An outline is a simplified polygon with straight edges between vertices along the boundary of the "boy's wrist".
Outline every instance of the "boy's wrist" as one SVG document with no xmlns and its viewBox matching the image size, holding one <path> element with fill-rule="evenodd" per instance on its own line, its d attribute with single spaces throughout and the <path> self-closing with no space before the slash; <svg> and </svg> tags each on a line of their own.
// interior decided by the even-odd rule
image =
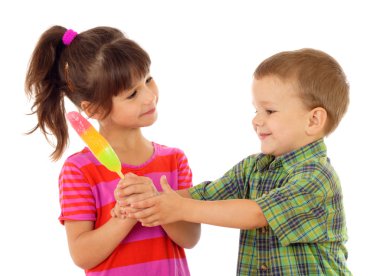
<svg viewBox="0 0 380 276">
<path fill-rule="evenodd" d="M 189 219 L 189 213 L 191 210 L 191 203 L 192 199 L 188 198 L 181 197 L 178 204 L 179 208 L 178 207 L 179 220 L 184 221 L 188 221 Z"/>
</svg>

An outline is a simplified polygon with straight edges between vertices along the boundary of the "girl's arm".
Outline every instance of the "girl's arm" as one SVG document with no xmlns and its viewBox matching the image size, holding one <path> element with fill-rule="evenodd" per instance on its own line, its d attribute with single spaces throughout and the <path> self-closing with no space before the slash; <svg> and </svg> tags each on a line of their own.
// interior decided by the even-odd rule
<svg viewBox="0 0 380 276">
<path fill-rule="evenodd" d="M 131 204 L 131 209 L 128 209 L 129 217 L 138 219 L 145 226 L 150 226 L 163 225 L 177 221 L 184 221 L 196 223 L 204 223 L 219 226 L 229 227 L 243 229 L 251 229 L 263 227 L 268 225 L 267 221 L 260 207 L 255 201 L 247 199 L 234 199 L 214 201 L 201 201 L 183 197 L 171 189 L 167 183 L 161 182 L 163 192 L 158 196 Z M 144 210 L 135 212 L 140 209 Z"/>
<path fill-rule="evenodd" d="M 122 181 L 120 182 L 115 190 L 115 198 L 118 202 L 115 206 L 113 214 L 114 217 L 126 218 L 127 217 L 124 212 L 125 209 L 131 210 L 131 208 L 125 206 L 129 206 L 133 202 L 157 196 L 158 193 L 150 178 L 138 176 L 131 173 L 127 173 Z M 191 248 L 196 245 L 200 237 L 201 228 L 198 223 L 184 222 L 173 222 L 172 223 L 163 225 L 162 226 L 164 230 L 175 243 L 184 248 Z M 169 186 L 165 177 L 160 178 L 161 186 L 163 181 Z"/>
<path fill-rule="evenodd" d="M 171 223 L 162 225 L 161 225 L 167 234 L 170 238 L 172 240 L 181 247 L 189 249 L 195 246 L 199 240 L 201 231 L 200 223 L 194 223 L 182 221 Z"/>
<path fill-rule="evenodd" d="M 76 265 L 84 269 L 89 269 L 94 267 L 102 262 L 109 256 L 125 237 L 136 223 L 136 220 L 132 219 L 124 219 L 112 218 L 102 226 L 94 230 L 94 222 L 90 221 L 75 221 L 65 220 L 65 226 L 71 257 Z"/>
</svg>

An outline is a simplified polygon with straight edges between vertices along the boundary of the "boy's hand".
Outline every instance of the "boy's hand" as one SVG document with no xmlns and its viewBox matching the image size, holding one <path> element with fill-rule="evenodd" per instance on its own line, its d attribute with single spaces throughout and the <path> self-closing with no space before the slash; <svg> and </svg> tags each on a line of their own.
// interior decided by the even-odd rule
<svg viewBox="0 0 380 276">
<path fill-rule="evenodd" d="M 149 227 L 166 224 L 174 222 L 181 220 L 181 206 L 183 198 L 174 191 L 171 188 L 167 181 L 166 176 L 161 176 L 160 183 L 162 188 L 162 192 L 157 196 L 151 197 L 147 199 L 140 201 L 132 203 L 130 207 L 127 207 L 128 213 L 128 217 L 136 219 L 141 222 L 143 226 L 149 226 Z"/>
<path fill-rule="evenodd" d="M 129 207 L 131 203 L 147 199 L 156 195 L 159 195 L 155 187 L 150 178 L 139 176 L 132 173 L 126 174 L 124 179 L 120 180 L 114 192 L 114 196 L 116 201 L 115 207 L 111 211 L 111 216 L 113 217 L 126 218 L 127 211 L 140 211 Z"/>
</svg>

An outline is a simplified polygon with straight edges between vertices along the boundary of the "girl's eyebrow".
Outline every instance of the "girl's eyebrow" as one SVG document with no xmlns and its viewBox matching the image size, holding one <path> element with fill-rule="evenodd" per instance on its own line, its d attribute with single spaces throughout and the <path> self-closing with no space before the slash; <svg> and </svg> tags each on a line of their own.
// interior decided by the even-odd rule
<svg viewBox="0 0 380 276">
<path fill-rule="evenodd" d="M 128 91 L 135 91 L 140 84 L 140 81 L 143 80 L 145 82 L 149 77 L 150 79 L 151 75 L 149 71 L 146 75 L 139 80 L 134 82 L 133 84 L 135 85 L 130 88 L 126 90 Z"/>
</svg>

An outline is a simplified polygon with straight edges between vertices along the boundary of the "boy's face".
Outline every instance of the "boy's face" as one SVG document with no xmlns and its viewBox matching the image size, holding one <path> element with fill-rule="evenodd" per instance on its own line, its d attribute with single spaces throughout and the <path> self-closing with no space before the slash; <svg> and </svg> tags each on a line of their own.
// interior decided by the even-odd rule
<svg viewBox="0 0 380 276">
<path fill-rule="evenodd" d="M 309 137 L 306 132 L 307 127 L 309 123 L 309 111 L 300 98 L 296 88 L 291 81 L 281 81 L 277 76 L 267 76 L 259 80 L 254 79 L 252 86 L 253 104 L 256 110 L 256 114 L 252 122 L 255 130 L 261 142 L 261 149 L 264 154 L 279 156 L 299 148 L 311 142 Z"/>
</svg>

